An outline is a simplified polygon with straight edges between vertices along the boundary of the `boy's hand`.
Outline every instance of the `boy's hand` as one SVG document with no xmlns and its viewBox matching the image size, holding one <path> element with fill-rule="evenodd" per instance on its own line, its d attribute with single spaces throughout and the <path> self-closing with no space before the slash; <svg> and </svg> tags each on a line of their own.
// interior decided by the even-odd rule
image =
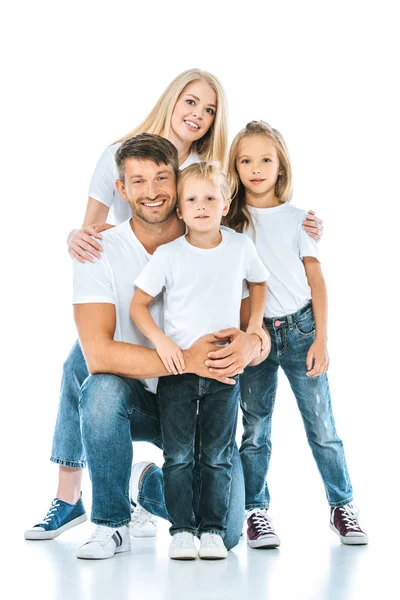
<svg viewBox="0 0 400 600">
<path fill-rule="evenodd" d="M 308 352 L 306 360 L 307 373 L 305 374 L 309 377 L 313 377 L 318 376 L 324 374 L 328 370 L 329 364 L 329 359 L 326 342 L 325 340 L 318 340 L 316 339 L 311 346 Z"/>
<path fill-rule="evenodd" d="M 165 367 L 169 373 L 173 373 L 175 375 L 182 374 L 185 368 L 185 364 L 182 352 L 178 345 L 173 342 L 173 341 L 166 337 L 166 338 L 157 343 L 156 350 Z"/>
<path fill-rule="evenodd" d="M 270 352 L 271 348 L 271 345 L 269 333 L 261 326 L 249 325 L 246 331 L 247 334 L 255 334 L 260 338 L 261 342 L 261 347 L 260 358 L 266 358 Z"/>
</svg>

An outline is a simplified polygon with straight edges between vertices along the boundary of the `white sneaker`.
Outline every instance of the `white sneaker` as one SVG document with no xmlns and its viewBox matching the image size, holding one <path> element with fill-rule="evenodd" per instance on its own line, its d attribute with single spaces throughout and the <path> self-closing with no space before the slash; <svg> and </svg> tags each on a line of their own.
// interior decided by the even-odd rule
<svg viewBox="0 0 400 600">
<path fill-rule="evenodd" d="M 189 532 L 185 531 L 174 534 L 169 549 L 169 556 L 171 559 L 184 560 L 192 560 L 197 558 L 198 552 L 194 540 L 194 535 Z"/>
<path fill-rule="evenodd" d="M 154 463 L 147 461 L 141 461 L 132 465 L 132 468 L 130 482 L 130 495 L 132 508 L 131 513 L 130 533 L 133 537 L 142 538 L 155 537 L 157 534 L 157 518 L 138 504 L 139 482 L 144 471 Z"/>
<path fill-rule="evenodd" d="M 131 536 L 137 538 L 146 538 L 155 537 L 157 534 L 157 526 L 156 517 L 147 511 L 137 503 L 135 506 L 131 500 L 131 521 L 129 525 Z"/>
<path fill-rule="evenodd" d="M 200 544 L 199 557 L 202 559 L 224 559 L 228 557 L 228 552 L 220 535 L 213 533 L 202 533 L 200 539 Z"/>
<path fill-rule="evenodd" d="M 98 525 L 88 541 L 78 548 L 77 553 L 77 557 L 83 559 L 104 559 L 113 557 L 117 553 L 126 552 L 131 550 L 131 546 L 128 526 L 123 526 L 118 528 L 114 528 Z"/>
</svg>

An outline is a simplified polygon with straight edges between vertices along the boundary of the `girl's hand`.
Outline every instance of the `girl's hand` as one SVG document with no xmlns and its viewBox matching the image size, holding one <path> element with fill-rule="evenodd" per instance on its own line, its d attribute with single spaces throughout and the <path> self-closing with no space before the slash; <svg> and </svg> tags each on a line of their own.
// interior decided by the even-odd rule
<svg viewBox="0 0 400 600">
<path fill-rule="evenodd" d="M 88 226 L 84 228 L 71 231 L 67 239 L 68 251 L 73 258 L 82 263 L 86 261 L 94 262 L 95 258 L 100 258 L 102 250 L 102 246 L 95 239 L 101 239 L 101 236 L 97 228 L 104 227 L 105 224 Z"/>
<path fill-rule="evenodd" d="M 304 229 L 315 241 L 319 242 L 322 236 L 323 232 L 323 221 L 317 217 L 314 211 L 310 210 L 307 214 L 305 218 L 302 223 Z"/>
<path fill-rule="evenodd" d="M 264 328 L 259 326 L 249 325 L 246 331 L 247 334 L 255 334 L 260 338 L 261 342 L 261 347 L 260 358 L 266 358 L 270 352 L 271 348 L 271 343 L 269 334 Z"/>
<path fill-rule="evenodd" d="M 319 376 L 327 372 L 329 365 L 329 359 L 326 342 L 325 340 L 318 340 L 316 339 L 311 346 L 308 352 L 306 360 L 307 373 L 305 374 L 309 377 Z"/>
<path fill-rule="evenodd" d="M 156 347 L 156 350 L 165 367 L 169 373 L 173 373 L 175 375 L 182 374 L 185 368 L 185 364 L 182 352 L 178 345 L 168 338 L 159 342 Z"/>
</svg>

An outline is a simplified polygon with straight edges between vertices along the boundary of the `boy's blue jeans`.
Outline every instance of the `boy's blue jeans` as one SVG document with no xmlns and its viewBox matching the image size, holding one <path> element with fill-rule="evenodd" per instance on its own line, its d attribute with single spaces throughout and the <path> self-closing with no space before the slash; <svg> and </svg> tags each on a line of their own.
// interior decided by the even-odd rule
<svg viewBox="0 0 400 600">
<path fill-rule="evenodd" d="M 165 499 L 171 527 L 171 534 L 181 531 L 189 531 L 193 533 L 213 532 L 225 537 L 231 485 L 232 458 L 235 441 L 239 400 L 239 381 L 234 386 L 192 374 L 185 374 L 160 378 L 157 391 L 164 453 L 164 463 L 163 467 Z M 200 469 L 200 496 L 196 507 L 193 503 L 193 477 L 196 457 L 197 455 Z M 195 441 L 196 436 L 199 443 L 196 448 Z"/>
<path fill-rule="evenodd" d="M 315 323 L 310 302 L 296 313 L 277 318 L 264 320 L 271 337 L 271 352 L 268 358 L 258 366 L 246 368 L 240 380 L 244 432 L 240 451 L 245 479 L 246 497 L 246 509 L 261 508 L 269 508 L 270 496 L 266 479 L 271 453 L 271 422 L 277 388 L 278 370 L 281 366 L 288 379 L 297 401 L 312 452 L 323 481 L 329 505 L 333 507 L 342 506 L 352 501 L 352 488 L 346 464 L 342 442 L 337 435 L 333 416 L 327 374 L 312 378 L 306 376 L 306 357 L 309 349 L 315 338 Z"/>
<path fill-rule="evenodd" d="M 127 484 L 130 474 L 132 455 L 132 441 L 151 441 L 161 448 L 161 435 L 156 407 L 156 396 L 146 391 L 137 380 L 108 375 L 98 375 L 90 376 L 79 343 L 76 342 L 64 366 L 57 420 L 54 434 L 51 460 L 60 465 L 76 468 L 86 467 L 86 453 L 88 457 L 89 469 L 94 477 L 92 513 L 94 522 L 114 526 L 118 523 L 127 523 L 131 519 Z M 230 549 L 238 543 L 242 530 L 244 515 L 244 484 L 242 467 L 238 451 L 235 445 L 232 460 L 232 480 L 226 529 L 225 545 Z M 139 492 L 138 501 L 145 509 L 159 517 L 168 519 L 165 503 L 162 470 L 155 464 L 145 472 Z M 198 504 L 200 487 L 199 466 L 196 460 L 193 488 L 194 507 Z M 82 384 L 82 429 L 89 440 L 85 451 L 82 441 L 79 408 L 81 388 Z M 120 464 L 114 451 L 120 443 L 120 430 L 123 435 L 125 451 Z M 123 484 L 119 484 L 117 492 L 113 492 L 114 484 L 122 471 Z M 111 510 L 114 494 L 118 495 L 118 510 Z M 92 440 L 92 428 L 95 421 L 100 429 L 94 427 Z M 129 446 L 126 441 L 130 431 Z"/>
</svg>

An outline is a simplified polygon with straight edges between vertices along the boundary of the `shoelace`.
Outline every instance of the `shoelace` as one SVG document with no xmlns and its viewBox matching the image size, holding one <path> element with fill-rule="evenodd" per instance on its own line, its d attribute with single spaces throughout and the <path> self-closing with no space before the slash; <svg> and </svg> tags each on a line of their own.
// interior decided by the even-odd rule
<svg viewBox="0 0 400 600">
<path fill-rule="evenodd" d="M 251 515 L 253 521 L 257 529 L 260 534 L 264 534 L 275 533 L 271 522 L 272 520 L 264 512 L 258 511 Z"/>
<path fill-rule="evenodd" d="M 345 527 L 350 530 L 361 530 L 358 522 L 358 516 L 359 512 L 356 506 L 350 505 L 346 505 L 338 508 L 342 513 Z"/>
<path fill-rule="evenodd" d="M 60 504 L 56 501 L 58 500 L 53 500 L 47 514 L 40 524 L 44 524 L 45 525 L 49 524 L 52 519 L 57 511 L 58 507 L 60 507 Z"/>
<path fill-rule="evenodd" d="M 103 544 L 107 542 L 109 538 L 111 538 L 114 533 L 116 529 L 99 525 L 98 525 L 90 537 L 87 543 L 94 542 L 98 542 L 101 544 Z"/>
<path fill-rule="evenodd" d="M 175 545 L 185 548 L 186 547 L 191 547 L 193 544 L 193 535 L 188 532 L 180 532 L 179 534 L 175 534 L 174 539 Z"/>
<path fill-rule="evenodd" d="M 133 509 L 131 517 L 132 521 L 136 524 L 143 525 L 148 522 L 154 520 L 154 518 L 152 514 L 147 511 L 138 504 L 133 508 Z"/>
<path fill-rule="evenodd" d="M 221 537 L 217 535 L 212 533 L 208 533 L 207 536 L 206 540 L 207 544 L 208 547 L 212 546 L 220 548 L 219 547 L 221 546 L 222 538 Z"/>
</svg>

